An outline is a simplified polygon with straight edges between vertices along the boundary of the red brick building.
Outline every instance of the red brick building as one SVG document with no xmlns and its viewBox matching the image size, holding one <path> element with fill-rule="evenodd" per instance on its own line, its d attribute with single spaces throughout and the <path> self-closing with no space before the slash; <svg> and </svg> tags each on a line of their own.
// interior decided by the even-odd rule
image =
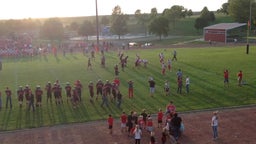
<svg viewBox="0 0 256 144">
<path fill-rule="evenodd" d="M 230 42 L 235 40 L 233 39 L 237 39 L 245 35 L 246 33 L 246 23 L 221 23 L 213 25 L 204 28 L 204 33 L 203 31 L 204 36 L 204 40 L 206 41 L 217 42 L 223 42 L 225 43 Z"/>
</svg>

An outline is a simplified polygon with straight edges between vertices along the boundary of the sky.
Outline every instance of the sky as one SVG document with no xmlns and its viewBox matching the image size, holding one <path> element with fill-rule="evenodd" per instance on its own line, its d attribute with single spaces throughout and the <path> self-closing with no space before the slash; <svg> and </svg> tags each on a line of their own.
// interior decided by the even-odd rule
<svg viewBox="0 0 256 144">
<path fill-rule="evenodd" d="M 36 18 L 63 17 L 88 16 L 92 16 L 96 14 L 96 0 L 1 0 L 0 19 L 13 19 Z M 188 9 L 192 9 L 192 11 L 200 11 L 206 6 L 209 11 L 215 11 L 220 8 L 221 8 L 222 4 L 227 2 L 229 0 L 97 0 L 98 8 L 98 15 L 111 15 L 114 7 L 118 5 L 122 8 L 121 9 L 124 14 L 134 14 L 136 10 L 140 9 L 142 13 L 150 13 L 152 8 L 156 8 L 159 14 L 166 8 L 170 8 L 174 5 L 180 5 Z"/>
</svg>

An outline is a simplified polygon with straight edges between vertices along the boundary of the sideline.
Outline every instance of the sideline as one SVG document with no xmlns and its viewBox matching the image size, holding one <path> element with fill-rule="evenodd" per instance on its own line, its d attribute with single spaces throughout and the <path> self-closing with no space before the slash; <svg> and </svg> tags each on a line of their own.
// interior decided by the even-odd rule
<svg viewBox="0 0 256 144">
<path fill-rule="evenodd" d="M 76 123 L 72 123 L 62 124 L 50 126 L 45 126 L 34 128 L 29 128 L 14 130 L 0 131 L 0 135 L 16 133 L 21 132 L 29 131 L 34 130 L 38 130 L 48 128 L 58 128 L 70 126 L 75 125 L 80 125 L 84 124 L 89 125 L 95 125 L 100 122 L 104 122 L 107 120 L 98 120 L 94 121 L 82 122 Z M 250 105 L 233 106 L 229 107 L 222 107 L 210 109 L 197 110 L 193 110 L 189 111 L 179 112 L 179 114 L 184 114 L 182 115 L 188 114 L 192 114 L 208 112 L 219 110 L 217 111 L 225 111 L 234 110 L 247 109 L 256 108 L 256 104 L 252 104 Z M 158 115 L 156 114 L 152 114 L 153 117 L 155 117 Z M 115 120 L 116 122 L 120 120 L 116 118 Z"/>
</svg>

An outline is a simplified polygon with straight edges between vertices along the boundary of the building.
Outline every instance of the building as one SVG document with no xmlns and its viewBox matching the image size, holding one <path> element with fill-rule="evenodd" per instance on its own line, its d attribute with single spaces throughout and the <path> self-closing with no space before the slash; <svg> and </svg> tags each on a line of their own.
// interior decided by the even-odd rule
<svg viewBox="0 0 256 144">
<path fill-rule="evenodd" d="M 203 31 L 204 36 L 204 40 L 206 41 L 217 42 L 222 42 L 226 43 L 229 42 L 233 42 L 239 40 L 241 41 L 244 38 L 242 37 L 246 37 L 246 32 L 247 30 L 246 23 L 220 23 L 218 24 L 212 25 L 204 28 L 204 33 Z"/>
</svg>

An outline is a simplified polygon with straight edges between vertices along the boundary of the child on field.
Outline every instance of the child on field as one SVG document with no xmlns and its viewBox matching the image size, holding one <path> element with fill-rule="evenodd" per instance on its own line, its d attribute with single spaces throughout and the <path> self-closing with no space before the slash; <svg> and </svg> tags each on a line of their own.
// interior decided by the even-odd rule
<svg viewBox="0 0 256 144">
<path fill-rule="evenodd" d="M 109 131 L 110 134 L 114 133 L 113 132 L 112 128 L 113 130 L 113 122 L 114 120 L 111 114 L 110 114 L 107 121 L 108 121 Z"/>
<path fill-rule="evenodd" d="M 161 127 L 162 129 L 163 116 L 162 108 L 161 110 L 160 108 L 157 116 L 158 120 L 158 128 Z"/>
<path fill-rule="evenodd" d="M 149 116 L 147 121 L 147 125 L 146 128 L 147 126 L 147 130 L 149 133 L 153 132 L 153 121 L 151 117 L 152 116 Z"/>
<path fill-rule="evenodd" d="M 127 116 L 125 112 L 123 112 L 120 117 L 121 127 L 121 132 L 124 132 L 126 128 L 127 118 Z"/>
</svg>

